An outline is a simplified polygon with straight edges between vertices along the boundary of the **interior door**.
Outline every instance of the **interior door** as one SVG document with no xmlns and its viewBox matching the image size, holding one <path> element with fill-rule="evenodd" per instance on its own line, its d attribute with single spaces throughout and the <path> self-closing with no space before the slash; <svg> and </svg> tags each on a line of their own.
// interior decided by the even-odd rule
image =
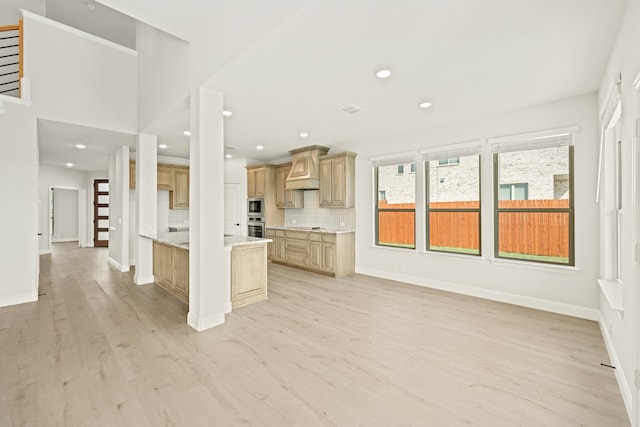
<svg viewBox="0 0 640 427">
<path fill-rule="evenodd" d="M 242 197 L 241 184 L 237 183 L 225 183 L 224 194 L 224 234 L 234 236 L 241 235 L 241 227 L 243 214 L 242 209 L 244 202 Z"/>
<path fill-rule="evenodd" d="M 109 231 L 109 183 L 108 179 L 96 179 L 94 182 L 94 247 L 108 247 Z"/>
</svg>

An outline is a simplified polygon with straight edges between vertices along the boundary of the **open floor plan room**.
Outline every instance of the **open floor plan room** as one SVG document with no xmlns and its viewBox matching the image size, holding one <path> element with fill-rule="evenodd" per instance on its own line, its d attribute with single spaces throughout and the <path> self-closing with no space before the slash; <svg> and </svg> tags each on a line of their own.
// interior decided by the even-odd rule
<svg viewBox="0 0 640 427">
<path fill-rule="evenodd" d="M 39 302 L 0 309 L 0 425 L 239 426 L 587 426 L 625 426 L 629 423 L 613 371 L 600 363 L 610 363 L 596 322 L 360 275 L 337 279 L 269 263 L 269 299 L 231 312 L 222 326 L 198 333 L 183 322 L 188 307 L 157 285 L 134 286 L 131 273 L 120 273 L 108 266 L 106 248 L 75 248 L 73 243 L 55 243 L 52 254 L 42 257 Z"/>
</svg>

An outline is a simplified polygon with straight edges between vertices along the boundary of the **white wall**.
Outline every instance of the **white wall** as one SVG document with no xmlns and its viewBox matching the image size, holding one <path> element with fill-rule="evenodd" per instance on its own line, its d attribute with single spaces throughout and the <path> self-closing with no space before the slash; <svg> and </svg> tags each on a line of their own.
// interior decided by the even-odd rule
<svg viewBox="0 0 640 427">
<path fill-rule="evenodd" d="M 353 147 L 340 147 L 358 152 L 356 160 L 356 268 L 358 272 L 427 286 L 438 287 L 460 292 L 593 319 L 597 319 L 598 291 L 596 282 L 597 268 L 597 210 L 594 201 L 596 179 L 594 173 L 597 163 L 598 133 L 596 120 L 597 110 L 597 97 L 593 94 L 502 114 L 478 120 L 434 128 L 397 137 L 392 140 L 371 141 L 365 149 Z M 544 266 L 492 260 L 491 244 L 493 231 L 491 204 L 485 203 L 482 207 L 483 226 L 482 230 L 483 258 L 435 254 L 409 250 L 374 247 L 373 183 L 370 157 L 394 153 L 389 147 L 400 147 L 402 151 L 521 133 L 564 127 L 578 125 L 575 144 L 575 192 L 576 268 Z M 425 247 L 421 192 L 423 187 L 423 168 L 416 168 L 418 194 L 416 220 L 417 249 Z M 483 168 L 483 191 L 491 191 L 491 159 L 487 156 Z"/>
<path fill-rule="evenodd" d="M 24 17 L 24 71 L 26 77 L 31 79 L 31 91 L 33 103 L 30 112 L 40 118 L 123 132 L 132 134 L 137 132 L 137 56 L 135 51 L 110 43 L 34 14 L 26 13 Z"/>
<path fill-rule="evenodd" d="M 150 26 L 139 22 L 136 33 L 136 48 L 139 54 L 139 76 L 140 102 L 138 111 L 140 130 L 144 131 L 154 121 L 187 98 L 191 89 L 211 77 L 225 65 L 255 44 L 266 34 L 301 6 L 300 0 L 279 0 L 251 4 L 251 13 L 246 12 L 247 5 L 243 2 L 229 2 L 219 9 L 197 38 L 187 43 Z"/>
<path fill-rule="evenodd" d="M 53 214 L 54 220 L 51 240 L 53 242 L 78 241 L 79 237 L 79 217 L 78 213 L 79 203 L 79 194 L 78 190 L 60 189 L 52 189 L 53 197 Z"/>
<path fill-rule="evenodd" d="M 5 227 L 0 248 L 0 307 L 37 300 L 38 204 L 38 177 L 36 120 L 27 107 L 7 104 L 5 113 L 0 115 L 0 149 L 3 153 L 0 157 L 0 192 L 3 196 L 3 205 L 5 209 L 0 210 L 0 221 Z"/>
<path fill-rule="evenodd" d="M 108 260 L 110 264 L 120 271 L 124 272 L 129 271 L 129 214 L 130 210 L 129 205 L 129 146 L 122 146 L 115 153 L 110 156 L 109 181 L 109 239 Z"/>
<path fill-rule="evenodd" d="M 603 109 L 609 93 L 613 85 L 613 73 L 622 74 L 622 186 L 623 213 L 622 218 L 622 286 L 624 313 L 622 319 L 612 310 L 604 298 L 600 297 L 600 308 L 602 316 L 601 325 L 610 352 L 618 364 L 616 372 L 628 411 L 631 412 L 632 400 L 637 400 L 637 390 L 634 384 L 634 371 L 638 364 L 634 347 L 639 339 L 634 333 L 639 314 L 634 299 L 634 290 L 638 285 L 638 278 L 634 276 L 633 244 L 640 238 L 637 227 L 634 235 L 634 217 L 638 218 L 639 213 L 633 202 L 640 194 L 633 194 L 633 178 L 632 169 L 640 166 L 633 164 L 632 150 L 635 120 L 638 116 L 638 106 L 635 105 L 633 83 L 640 70 L 640 56 L 638 49 L 640 37 L 640 0 L 629 0 L 615 45 L 612 51 L 599 91 L 599 112 Z M 634 425 L 640 425 L 640 417 L 637 406 L 633 417 Z"/>
<path fill-rule="evenodd" d="M 48 192 L 50 187 L 81 189 L 87 189 L 87 172 L 48 165 L 40 165 L 38 169 L 39 181 L 39 207 L 38 214 L 39 232 L 43 234 L 39 238 L 39 250 L 41 254 L 50 253 L 49 240 L 48 235 L 50 234 L 49 225 L 49 209 L 48 204 L 49 196 Z M 93 211 L 92 207 L 93 199 L 93 192 L 92 187 L 88 187 L 87 196 L 91 204 L 91 209 L 87 208 L 87 224 L 93 224 Z M 88 233 L 86 238 L 92 242 L 92 238 L 93 232 L 90 238 Z M 79 242 L 83 246 L 87 246 L 87 242 Z M 78 230 L 76 229 L 75 234 L 77 238 Z"/>
</svg>

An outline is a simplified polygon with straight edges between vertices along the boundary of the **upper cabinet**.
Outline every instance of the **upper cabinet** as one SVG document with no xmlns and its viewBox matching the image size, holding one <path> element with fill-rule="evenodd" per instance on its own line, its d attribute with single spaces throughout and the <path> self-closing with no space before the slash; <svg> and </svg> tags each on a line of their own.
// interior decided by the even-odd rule
<svg viewBox="0 0 640 427">
<path fill-rule="evenodd" d="M 169 197 L 170 209 L 189 209 L 189 167 L 185 166 L 165 164 L 157 164 L 157 190 L 170 190 Z M 129 165 L 129 189 L 136 189 L 136 164 L 135 160 L 130 160 Z"/>
<path fill-rule="evenodd" d="M 135 160 L 130 160 L 129 163 L 129 188 L 131 189 L 135 189 L 136 187 L 136 164 Z"/>
<path fill-rule="evenodd" d="M 157 169 L 157 188 L 162 190 L 166 190 L 173 191 L 173 166 L 164 164 L 158 164 Z"/>
<path fill-rule="evenodd" d="M 248 198 L 264 198 L 265 194 L 265 172 L 266 168 L 264 166 L 260 167 L 248 169 Z"/>
<path fill-rule="evenodd" d="M 304 208 L 304 194 L 302 190 L 286 190 L 285 186 L 287 177 L 291 171 L 292 163 L 287 163 L 278 166 L 276 170 L 276 206 L 279 208 Z"/>
<path fill-rule="evenodd" d="M 342 152 L 342 153 L 320 156 L 320 188 L 319 195 L 320 199 L 319 203 L 320 207 L 331 208 L 351 208 L 355 207 L 355 158 L 357 154 L 352 152 Z"/>
<path fill-rule="evenodd" d="M 170 209 L 189 209 L 189 168 L 185 167 L 175 166 L 173 170 L 173 191 L 171 191 L 169 200 L 170 204 Z"/>
</svg>

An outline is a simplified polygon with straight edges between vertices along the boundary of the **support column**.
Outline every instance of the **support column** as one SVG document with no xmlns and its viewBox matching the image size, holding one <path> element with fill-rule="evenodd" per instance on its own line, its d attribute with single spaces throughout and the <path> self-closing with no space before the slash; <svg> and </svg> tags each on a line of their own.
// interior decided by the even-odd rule
<svg viewBox="0 0 640 427">
<path fill-rule="evenodd" d="M 157 135 L 140 134 L 137 141 L 136 158 L 136 188 L 137 228 L 136 234 L 138 239 L 136 265 L 134 281 L 137 285 L 154 283 L 153 268 L 153 245 L 150 239 L 139 237 L 139 234 L 157 234 Z"/>
<path fill-rule="evenodd" d="M 224 224 L 224 151 L 223 94 L 204 87 L 200 87 L 192 92 L 190 100 L 190 125 L 191 129 L 190 154 L 190 259 L 189 271 L 190 276 L 188 324 L 199 332 L 225 322 L 225 309 L 228 304 L 228 288 L 230 284 L 224 279 L 226 270 L 231 267 L 225 263 L 224 240 L 223 234 Z"/>
</svg>

